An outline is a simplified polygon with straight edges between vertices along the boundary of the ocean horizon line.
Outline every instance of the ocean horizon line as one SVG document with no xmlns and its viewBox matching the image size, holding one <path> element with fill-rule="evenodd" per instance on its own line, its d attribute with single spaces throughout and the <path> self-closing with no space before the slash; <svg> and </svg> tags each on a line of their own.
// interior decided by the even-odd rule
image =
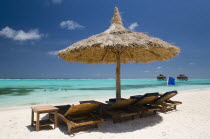
<svg viewBox="0 0 210 139">
<path fill-rule="evenodd" d="M 115 78 L 69 78 L 71 79 L 67 78 L 48 78 L 42 79 L 44 78 L 37 78 L 33 79 L 0 79 L 1 80 L 99 80 L 104 79 L 111 80 L 115 80 Z M 156 79 L 154 78 L 125 78 L 123 79 L 120 80 L 129 79 Z"/>
<path fill-rule="evenodd" d="M 115 80 L 115 78 L 33 78 L 35 79 L 32 78 L 28 79 L 30 78 L 20 79 L 12 79 L 14 78 L 11 79 L 7 78 L 9 79 L 0 79 L 1 80 L 104 80 L 102 79 L 111 80 Z M 121 80 L 125 80 L 140 79 L 157 79 L 155 78 L 121 78 Z M 189 78 L 192 79 L 210 79 L 210 78 Z"/>
</svg>

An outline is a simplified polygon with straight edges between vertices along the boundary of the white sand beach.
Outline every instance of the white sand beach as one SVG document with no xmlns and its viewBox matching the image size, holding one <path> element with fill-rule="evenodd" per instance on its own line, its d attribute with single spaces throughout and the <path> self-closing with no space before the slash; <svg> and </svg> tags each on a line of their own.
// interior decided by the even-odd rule
<svg viewBox="0 0 210 139">
<path fill-rule="evenodd" d="M 31 111 L 30 107 L 11 108 L 7 109 L 4 108 L 0 109 L 0 138 L 3 139 L 38 139 L 36 138 L 43 139 L 49 138 L 54 139 L 66 139 L 70 138 L 77 139 L 110 139 L 110 138 L 114 139 L 131 138 L 135 139 L 139 138 L 156 139 L 208 139 L 210 136 L 210 98 L 210 88 L 208 89 L 195 90 L 187 91 L 182 91 L 171 100 L 183 101 L 183 105 L 178 105 L 177 111 L 173 111 L 165 113 L 158 113 L 157 115 L 141 118 L 137 118 L 133 120 L 126 121 L 121 123 L 113 124 L 111 120 L 108 120 L 101 124 L 100 124 L 98 129 L 90 129 L 86 131 L 82 131 L 69 135 L 67 132 L 67 127 L 62 125 L 55 129 L 41 130 L 38 132 L 35 131 L 35 128 L 30 126 L 31 115 Z M 68 103 L 72 104 L 71 102 Z"/>
</svg>

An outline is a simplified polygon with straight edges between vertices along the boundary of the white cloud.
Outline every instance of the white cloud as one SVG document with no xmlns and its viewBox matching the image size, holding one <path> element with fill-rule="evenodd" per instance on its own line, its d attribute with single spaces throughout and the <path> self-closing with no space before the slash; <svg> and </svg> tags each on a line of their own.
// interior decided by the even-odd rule
<svg viewBox="0 0 210 139">
<path fill-rule="evenodd" d="M 0 36 L 1 36 L 15 40 L 20 41 L 35 40 L 40 39 L 43 35 L 39 33 L 39 30 L 37 29 L 30 30 L 27 32 L 26 32 L 22 30 L 15 30 L 9 27 L 6 27 L 1 30 L 0 31 Z"/>
<path fill-rule="evenodd" d="M 75 22 L 71 20 L 66 20 L 68 21 L 63 21 L 60 23 L 60 27 L 63 28 L 65 28 L 69 30 L 74 30 L 78 28 L 82 29 L 83 28 L 85 27 L 81 25 L 76 22 Z"/>
<path fill-rule="evenodd" d="M 143 72 L 151 72 L 147 70 L 146 70 Z"/>
<path fill-rule="evenodd" d="M 160 67 L 155 67 L 158 69 L 162 69 L 162 67 L 158 66 Z"/>
<path fill-rule="evenodd" d="M 138 24 L 139 23 L 135 22 L 133 23 L 128 27 L 130 30 L 134 31 L 137 26 L 138 28 Z"/>
<path fill-rule="evenodd" d="M 188 63 L 191 65 L 192 65 L 196 64 L 193 62 Z"/>
<path fill-rule="evenodd" d="M 52 0 L 52 3 L 57 4 L 61 4 L 62 2 L 62 0 Z"/>
<path fill-rule="evenodd" d="M 51 51 L 47 52 L 48 55 L 52 55 L 53 56 L 57 55 L 57 52 L 59 51 Z"/>
</svg>

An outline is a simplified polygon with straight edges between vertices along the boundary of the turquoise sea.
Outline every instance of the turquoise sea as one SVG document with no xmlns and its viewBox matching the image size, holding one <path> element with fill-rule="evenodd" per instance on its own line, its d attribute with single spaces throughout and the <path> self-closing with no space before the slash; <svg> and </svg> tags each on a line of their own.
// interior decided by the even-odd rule
<svg viewBox="0 0 210 139">
<path fill-rule="evenodd" d="M 107 99 L 115 97 L 115 79 L 61 79 L 59 80 L 0 80 L 0 107 L 16 106 L 31 105 L 37 104 L 56 103 L 65 103 L 71 104 L 71 102 L 75 102 L 81 100 L 95 100 L 103 98 Z M 166 81 L 158 81 L 155 79 L 122 79 L 121 81 L 122 87 L 121 85 L 122 91 L 122 97 L 127 97 L 131 95 L 135 95 L 147 93 L 152 92 L 164 92 L 172 90 L 179 90 L 177 91 L 195 89 L 210 88 L 210 79 L 191 79 L 187 81 L 176 81 L 176 86 L 166 86 Z"/>
</svg>

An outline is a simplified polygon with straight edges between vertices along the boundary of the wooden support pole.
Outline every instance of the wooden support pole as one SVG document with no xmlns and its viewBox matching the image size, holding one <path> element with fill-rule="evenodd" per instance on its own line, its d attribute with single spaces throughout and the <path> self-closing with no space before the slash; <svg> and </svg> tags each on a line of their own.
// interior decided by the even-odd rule
<svg viewBox="0 0 210 139">
<path fill-rule="evenodd" d="M 121 90 L 120 75 L 120 52 L 116 52 L 116 101 L 117 101 L 121 100 Z"/>
</svg>

